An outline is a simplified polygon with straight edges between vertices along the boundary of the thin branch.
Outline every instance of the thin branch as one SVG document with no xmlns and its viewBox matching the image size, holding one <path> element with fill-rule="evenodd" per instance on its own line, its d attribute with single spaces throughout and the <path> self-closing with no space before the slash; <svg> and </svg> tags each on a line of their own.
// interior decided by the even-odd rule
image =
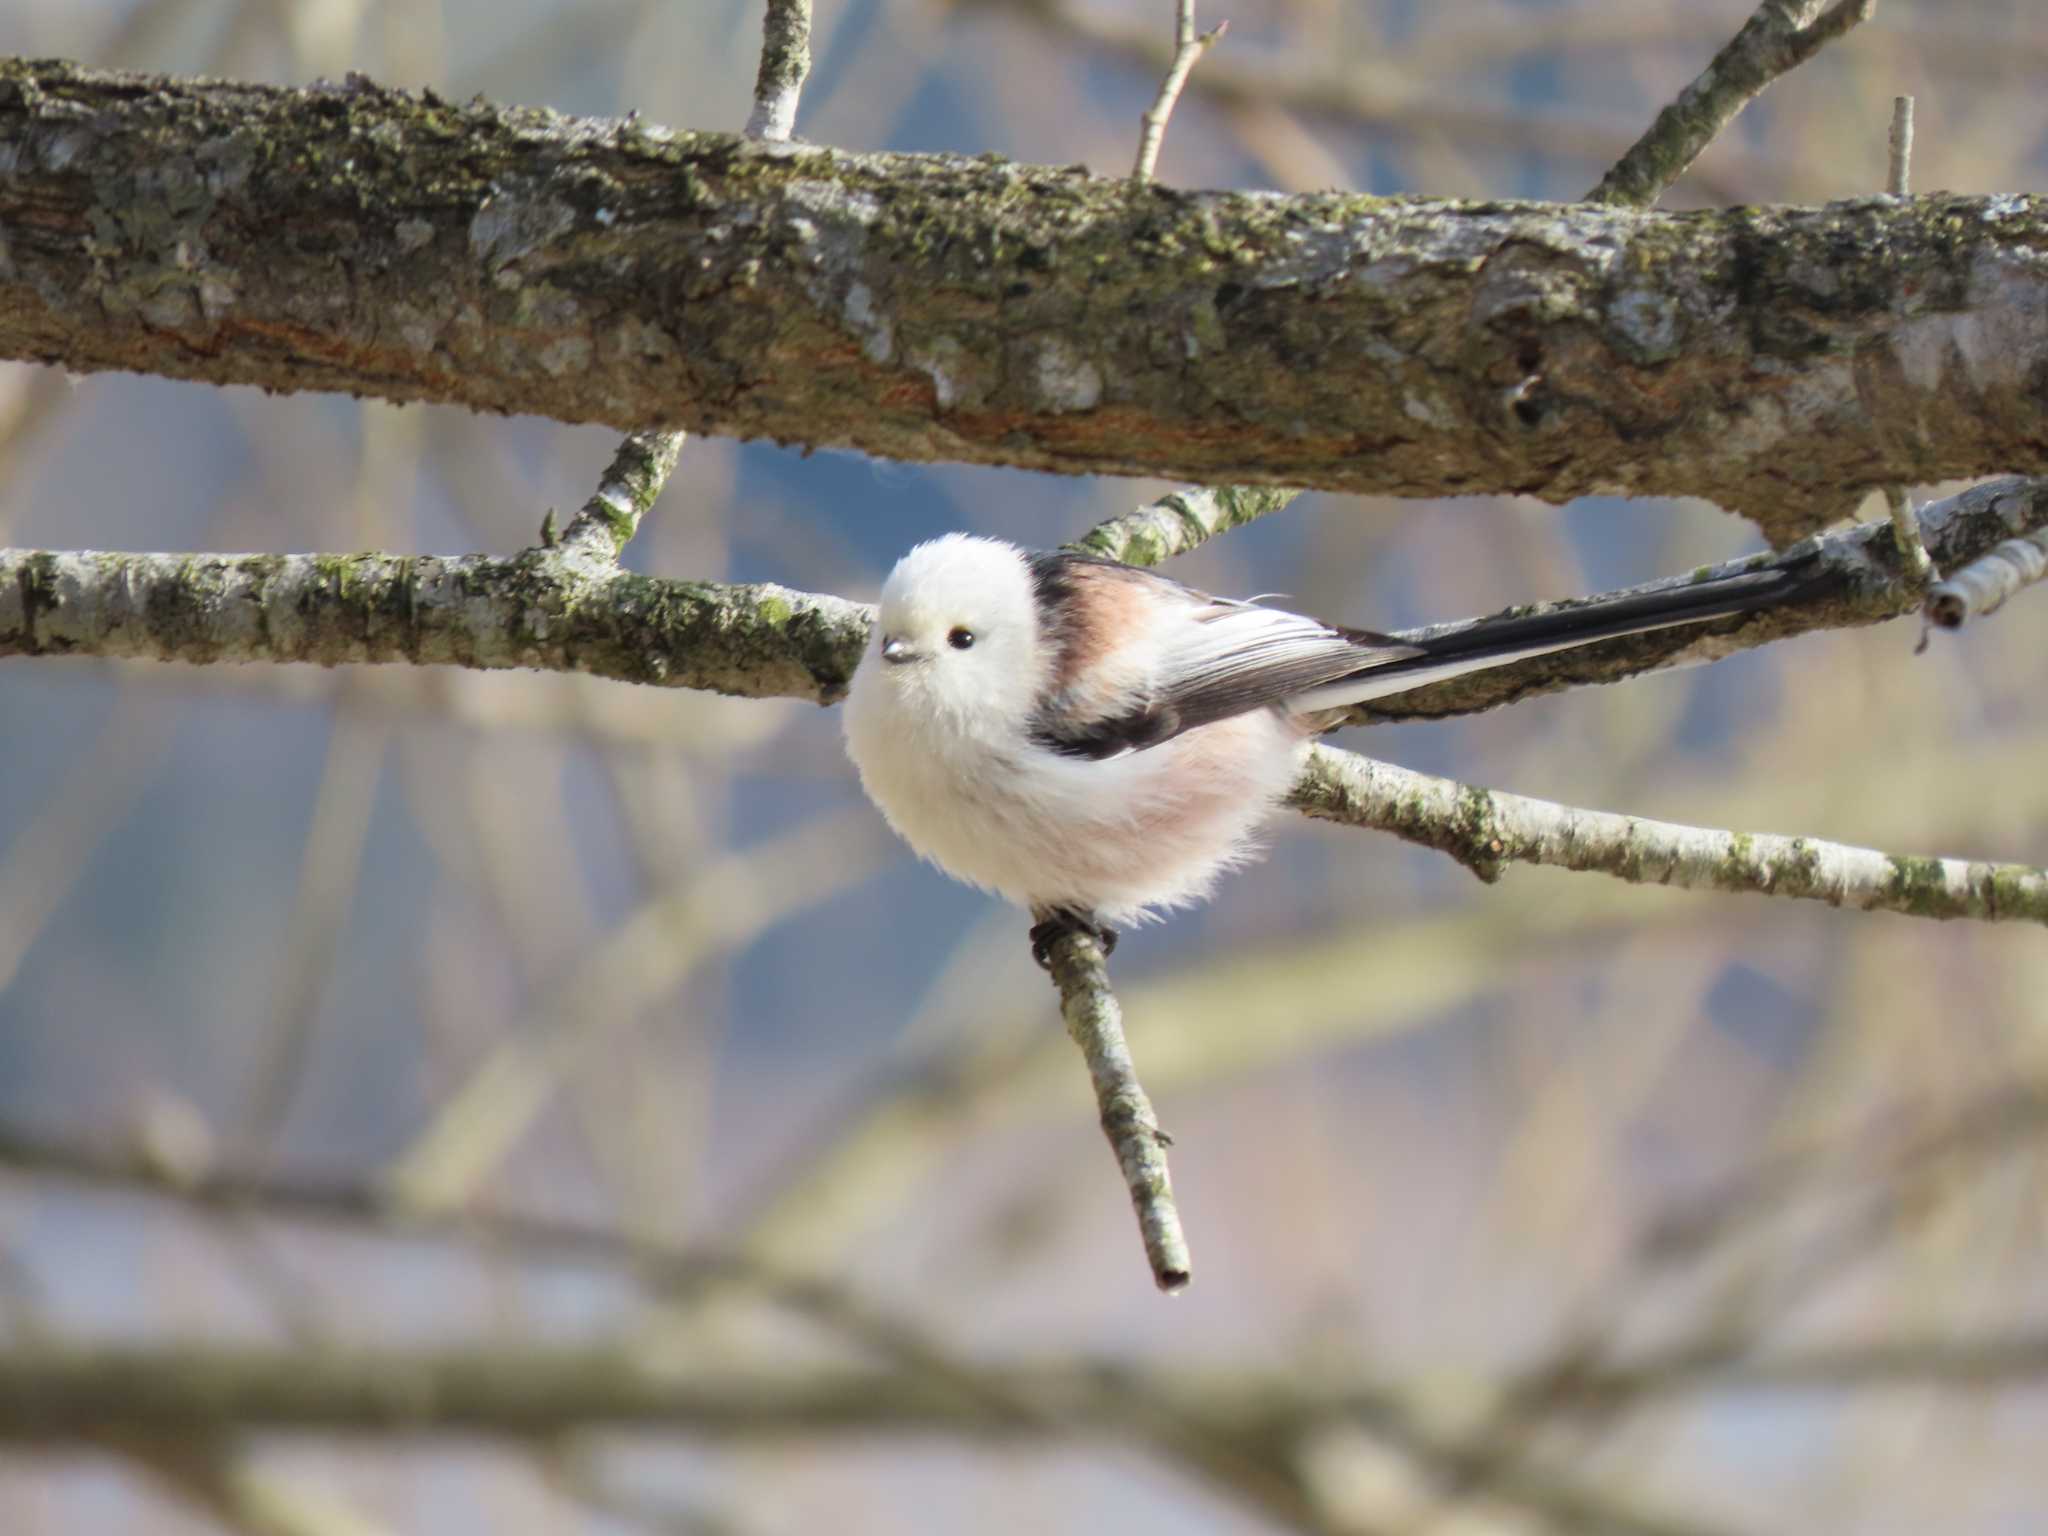
<svg viewBox="0 0 2048 1536">
<path fill-rule="evenodd" d="M 2048 577 L 2048 529 L 2002 543 L 1989 553 L 1929 588 L 1924 613 L 1928 623 L 1946 629 L 1960 628 L 1969 618 L 1989 615 L 2019 591 Z"/>
<path fill-rule="evenodd" d="M 602 1265 L 631 1275 L 650 1291 L 674 1301 L 711 1290 L 740 1290 L 833 1330 L 846 1339 L 906 1369 L 960 1383 L 966 1380 L 958 1363 L 916 1327 L 873 1308 L 836 1283 L 749 1257 L 626 1234 L 612 1227 L 514 1210 L 471 1207 L 459 1213 L 396 1210 L 385 1190 L 364 1181 L 249 1171 L 228 1166 L 190 1168 L 170 1165 L 143 1148 L 123 1150 L 51 1141 L 0 1126 L 0 1166 L 36 1177 L 174 1200 L 212 1216 L 239 1221 L 253 1215 L 397 1237 L 431 1236 L 536 1263 L 548 1261 Z"/>
<path fill-rule="evenodd" d="M 1121 1011 L 1110 985 L 1104 948 L 1093 935 L 1067 928 L 1047 948 L 1048 969 L 1060 994 L 1062 1014 L 1068 1030 L 1087 1062 L 1103 1129 L 1125 1178 L 1154 1280 L 1161 1291 L 1172 1293 L 1184 1288 L 1191 1278 L 1190 1259 L 1173 1194 L 1165 1149 L 1170 1139 L 1161 1131 L 1149 1099 L 1139 1081 L 1123 1030 Z"/>
<path fill-rule="evenodd" d="M 1773 895 L 1929 918 L 2048 923 L 2048 871 L 2025 866 L 1894 855 L 1807 838 L 1722 831 L 1591 810 L 1470 786 L 1326 747 L 1317 747 L 1290 801 L 1313 818 L 1384 831 L 1449 854 L 1484 881 L 1498 880 L 1506 863 L 1517 862 L 1603 873 L 1631 883 Z"/>
<path fill-rule="evenodd" d="M 445 664 L 484 669 L 534 668 L 756 698 L 783 697 L 830 704 L 842 697 L 866 640 L 872 612 L 866 605 L 777 586 L 658 580 L 615 569 L 587 577 L 543 549 L 502 561 L 481 556 L 129 554 L 0 550 L 0 657 L 66 655 L 208 663 L 228 661 Z M 1874 623 L 1917 611 L 1921 598 L 1901 576 L 1889 524 L 1879 520 L 1806 542 L 1781 554 L 1709 568 L 1682 580 L 1776 564 L 1798 569 L 1801 596 L 1762 615 L 1653 633 L 1522 663 L 1377 701 L 1357 715 L 1358 723 L 1467 714 L 1547 691 L 1617 680 L 1672 665 L 1707 660 L 1804 632 Z M 1989 481 L 1922 509 L 1926 539 L 1944 569 L 1966 565 L 2016 534 L 2048 527 L 2048 481 Z M 1187 492 L 1185 526 L 1175 498 L 1105 526 L 1089 539 L 1126 539 L 1130 554 L 1193 544 L 1211 516 L 1239 517 L 1259 504 Z M 1444 625 L 1408 634 L 1440 634 L 1460 626 Z"/>
<path fill-rule="evenodd" d="M 1232 528 L 1286 506 L 1299 494 L 1297 490 L 1243 486 L 1191 487 L 1104 524 L 1067 547 L 1141 565 L 1154 565 Z M 1176 47 L 1159 100 L 1146 118 L 1146 141 L 1141 144 L 1135 175 L 1148 180 L 1167 117 L 1207 39 L 1195 37 L 1192 0 L 1182 0 L 1177 10 Z M 1894 123 L 1894 176 L 1897 192 L 1904 192 L 1902 153 L 1910 153 L 1911 98 L 1899 98 L 1904 111 L 1905 150 L 1899 149 L 1899 123 Z M 1041 19 L 1071 20 L 1059 5 L 1041 0 L 1024 8 Z M 1651 206 L 1670 183 L 1642 187 L 1636 206 Z M 1910 546 L 1922 563 L 1928 558 L 1916 532 Z M 1628 176 L 1626 159 L 1609 176 Z M 1617 189 L 1602 200 L 1613 203 L 1625 200 Z M 1158 115 L 1158 134 L 1152 132 L 1153 115 Z M 1227 26 L 1224 22 L 1210 36 L 1220 35 Z"/>
<path fill-rule="evenodd" d="M 843 693 L 865 642 L 871 614 L 865 605 L 775 586 L 658 580 L 619 570 L 593 576 L 542 548 L 511 559 L 384 555 L 220 555 L 0 552 L 0 655 L 91 655 L 200 663 L 231 661 L 453 665 L 483 669 L 534 668 L 738 695 L 836 701 Z"/>
<path fill-rule="evenodd" d="M 553 536 L 544 527 L 541 545 L 556 552 L 557 559 L 592 576 L 603 574 L 616 563 L 675 469 L 685 438 L 684 432 L 644 431 L 627 434 L 600 480 L 597 488 L 565 530 Z"/>
<path fill-rule="evenodd" d="M 2040 1141 L 2048 1121 L 2048 1095 L 2036 1084 L 1999 1088 L 1966 1101 L 1955 1114 L 1930 1127 L 1902 1136 L 1897 1111 L 1887 1108 L 1847 1132 L 1815 1137 L 1798 1147 L 1766 1152 L 1701 1194 L 1688 1197 L 1660 1214 L 1645 1234 L 1640 1251 L 1658 1265 L 1697 1263 L 1705 1250 L 1802 1205 L 1841 1205 L 1846 1196 L 1839 1180 L 1817 1189 L 1815 1176 L 1832 1168 L 1849 1176 L 1846 1198 L 1861 1208 L 1850 1220 L 1875 1212 L 1889 1221 L 1900 1207 L 1902 1185 L 1944 1160 L 1981 1165 L 2019 1145 Z"/>
<path fill-rule="evenodd" d="M 1940 575 L 1921 537 L 1916 509 L 1904 485 L 1896 484 L 1885 486 L 1885 498 L 1896 541 L 1909 579 L 1924 590 Z M 1906 197 L 1910 189 L 1910 160 L 1913 143 L 1913 96 L 1896 96 L 1888 138 L 1887 196 Z"/>
<path fill-rule="evenodd" d="M 1197 547 L 1211 539 L 1290 505 L 1302 492 L 1291 488 L 1252 486 L 1189 486 L 1103 523 L 1065 548 L 1141 566 L 1154 566 Z"/>
<path fill-rule="evenodd" d="M 770 142 L 788 141 L 794 130 L 801 90 L 810 69 L 811 0 L 765 0 L 763 42 L 752 110 L 744 130 L 749 138 Z"/>
<path fill-rule="evenodd" d="M 1910 195 L 1910 165 L 1914 134 L 1914 98 L 1908 94 L 1894 98 L 1894 108 L 1888 138 L 1888 169 L 1886 190 L 1888 195 L 1902 197 Z"/>
<path fill-rule="evenodd" d="M 1166 127 L 1192 69 L 1204 52 L 1227 32 L 1228 22 L 1224 21 L 1206 33 L 1196 33 L 1193 0 L 1178 0 L 1176 11 L 1175 50 L 1155 100 L 1141 117 L 1141 135 L 1132 170 L 1133 179 L 1143 184 L 1153 178 Z"/>
<path fill-rule="evenodd" d="M 1874 13 L 1876 0 L 1838 0 L 1831 8 L 1822 0 L 1765 0 L 1738 33 L 1716 56 L 1706 70 L 1687 86 L 1585 199 L 1591 202 L 1639 208 L 1651 207 L 1730 121 L 1772 83 Z"/>
<path fill-rule="evenodd" d="M 1141 1371 L 1116 1358 L 1043 1367 L 987 1365 L 971 1369 L 975 1394 L 930 1378 L 859 1367 L 749 1369 L 720 1363 L 683 1368 L 634 1341 L 613 1345 L 304 1350 L 240 1344 L 44 1345 L 0 1355 L 0 1444 L 232 1432 L 471 1433 L 525 1438 L 574 1430 L 633 1426 L 731 1437 L 895 1431 L 1009 1440 L 1154 1431 L 1170 1450 L 1178 1420 L 1250 1447 L 1294 1447 L 1316 1430 L 1348 1422 L 1397 1433 L 1406 1448 L 1451 1471 L 1470 1450 L 1452 1438 L 1420 1434 L 1406 1395 L 1384 1387 L 1320 1386 L 1301 1374 Z M 1885 1383 L 1969 1391 L 1995 1385 L 2033 1386 L 2048 1378 L 2048 1334 L 2016 1332 L 1973 1339 L 1903 1338 L 1811 1348 L 1752 1358 L 1711 1343 L 1615 1365 L 1589 1364 L 1562 1378 L 1552 1369 L 1504 1384 L 1503 1402 L 1526 1394 L 1560 1413 L 1608 1413 L 1631 1403 L 1702 1391 L 1847 1391 Z M 1629 1529 L 1693 1529 L 1636 1519 Z"/>
<path fill-rule="evenodd" d="M 1474 44 L 1496 43 L 1504 53 L 1523 60 L 1557 43 L 1540 35 L 1502 45 L 1503 29 L 1489 24 L 1484 34 L 1456 33 L 1426 55 L 1422 71 L 1363 68 L 1352 57 L 1317 58 L 1306 68 L 1288 68 L 1287 62 L 1217 56 L 1190 78 L 1189 92 L 1234 115 L 1276 111 L 1357 126 L 1388 139 L 1449 139 L 1459 143 L 1524 152 L 1533 144 L 1547 155 L 1610 164 L 1639 132 L 1638 119 L 1618 113 L 1585 111 L 1572 102 L 1534 111 L 1516 107 L 1493 92 L 1454 92 L 1443 89 L 1448 75 L 1475 62 Z M 1057 0 L 977 0 L 980 8 L 1020 18 L 1056 40 L 1082 43 L 1091 58 L 1107 58 L 1153 75 L 1170 68 L 1173 52 L 1153 27 L 1129 25 L 1107 8 Z M 1728 157 L 1738 171 L 1730 185 L 1783 187 L 1787 160 L 1735 150 Z M 1617 23 L 1606 17 L 1603 40 L 1615 39 Z M 1658 20 L 1659 41 L 1669 41 L 1669 22 Z"/>
<path fill-rule="evenodd" d="M 249 1454 L 221 1438 L 174 1434 L 144 1439 L 116 1440 L 108 1445 L 145 1470 L 186 1503 L 247 1536 L 387 1536 L 393 1528 L 368 1519 L 340 1501 L 299 1479 L 274 1473 L 253 1464 Z"/>
<path fill-rule="evenodd" d="M 970 1364 L 933 1339 L 924 1327 L 872 1307 L 836 1283 L 736 1254 L 686 1247 L 569 1219 L 490 1209 L 400 1218 L 382 1192 L 363 1183 L 219 1169 L 180 1170 L 144 1155 L 48 1142 L 0 1127 L 0 1165 L 46 1179 L 67 1179 L 181 1201 L 202 1212 L 236 1219 L 250 1213 L 408 1237 L 425 1233 L 533 1262 L 556 1259 L 623 1269 L 670 1302 L 742 1292 L 820 1324 L 890 1365 L 886 1380 L 908 1385 L 930 1403 L 950 1402 L 963 1423 L 1047 1434 L 1058 1433 L 1060 1405 L 1006 1392 L 997 1374 Z M 1160 1405 L 1131 1396 L 1115 1412 L 1124 1426 L 1159 1433 L 1162 1450 L 1195 1466 L 1215 1484 L 1286 1524 L 1317 1532 L 1324 1529 L 1298 1488 L 1291 1465 L 1274 1468 L 1257 1449 L 1237 1445 L 1195 1423 L 1178 1423 Z M 5 1420 L 8 1376 L 27 1352 L 0 1353 L 0 1422 Z M 1106 1403 L 1117 1400 L 1118 1386 L 1107 1374 L 1092 1372 L 1092 1387 Z M 566 1432 L 590 1427 L 572 1412 L 552 1427 Z M 628 1352 L 639 1362 L 647 1356 L 637 1339 Z"/>
<path fill-rule="evenodd" d="M 673 1297 L 734 1286 L 811 1318 L 874 1350 L 894 1368 L 841 1381 L 836 1375 L 792 1377 L 785 1367 L 712 1380 L 652 1369 L 678 1396 L 611 1400 L 593 1419 L 733 1434 L 930 1427 L 944 1434 L 1045 1436 L 1102 1427 L 1156 1441 L 1158 1449 L 1286 1523 L 1314 1531 L 1328 1525 L 1294 1477 L 1301 1438 L 1335 1422 L 1360 1421 L 1454 1484 L 1471 1477 L 1474 1445 L 1431 1427 L 1433 1417 L 1390 1386 L 1321 1397 L 1296 1374 L 1285 1380 L 1133 1377 L 1126 1362 L 1080 1362 L 1070 1370 L 1020 1371 L 959 1361 L 912 1326 L 876 1313 L 831 1282 L 804 1278 L 743 1258 L 632 1240 L 618 1231 L 560 1219 L 482 1210 L 453 1219 L 398 1225 L 376 1191 L 360 1185 L 219 1170 L 187 1176 L 140 1156 L 39 1141 L 0 1128 L 0 1164 L 28 1173 L 178 1199 L 203 1211 L 312 1221 L 403 1234 L 424 1231 L 532 1259 L 555 1257 L 620 1266 Z M 622 1363 L 609 1349 L 405 1353 L 405 1360 L 333 1350 L 52 1353 L 37 1345 L 0 1356 L 0 1438 L 71 1439 L 73 1416 L 119 1431 L 175 1421 L 184 1437 L 197 1425 L 174 1398 L 210 1403 L 198 1420 L 267 1429 L 341 1427 L 414 1433 L 443 1427 L 529 1435 L 593 1427 L 588 1394 L 605 1395 L 607 1376 L 649 1364 L 637 1340 Z M 1697 1530 L 1540 1467 L 1488 1467 L 1487 1488 L 1576 1529 L 1610 1530 L 1624 1536 L 1697 1536 Z M 1557 1372 L 1546 1368 L 1537 1379 L 1502 1384 L 1502 1400 L 1557 1398 Z M 514 1395 L 504 1400 L 468 1370 L 493 1358 Z M 54 1385 L 49 1414 L 38 1414 L 39 1393 Z M 1665 1370 L 1656 1389 L 1667 1391 L 1682 1378 Z M 145 1386 L 141 1403 L 129 1395 L 130 1375 Z M 177 1369 L 196 1358 L 203 1380 Z M 535 1428 L 527 1415 L 553 1416 Z"/>
</svg>

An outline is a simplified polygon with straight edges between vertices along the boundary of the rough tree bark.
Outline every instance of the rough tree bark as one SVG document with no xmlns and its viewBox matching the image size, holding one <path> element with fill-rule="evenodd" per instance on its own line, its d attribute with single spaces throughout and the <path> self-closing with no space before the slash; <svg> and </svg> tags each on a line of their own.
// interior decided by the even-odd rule
<svg viewBox="0 0 2048 1536">
<path fill-rule="evenodd" d="M 1847 512 L 1868 487 L 2048 466 L 2037 423 L 2048 364 L 2048 218 L 2026 197 L 1868 198 L 1816 208 L 1657 214 L 1587 206 L 1183 192 L 985 158 L 857 154 L 407 95 L 361 81 L 303 90 L 125 75 L 13 60 L 0 66 L 0 356 L 282 389 L 318 389 L 857 449 L 880 455 L 1416 495 L 1516 491 L 1558 501 L 1590 493 L 1706 495 L 1753 518 L 1778 542 Z"/>
</svg>

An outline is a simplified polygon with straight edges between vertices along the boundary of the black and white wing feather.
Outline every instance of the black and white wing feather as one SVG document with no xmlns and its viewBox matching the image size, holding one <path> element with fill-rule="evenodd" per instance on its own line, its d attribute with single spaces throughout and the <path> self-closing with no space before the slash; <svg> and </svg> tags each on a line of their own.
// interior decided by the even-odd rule
<svg viewBox="0 0 2048 1536">
<path fill-rule="evenodd" d="M 1281 708 L 1306 717 L 1517 661 L 1647 631 L 1751 613 L 1786 602 L 1810 579 L 1793 568 L 1770 567 L 1525 614 L 1484 620 L 1413 641 L 1328 624 L 1299 614 L 1219 598 L 1138 568 L 1060 552 L 1032 557 L 1041 613 L 1049 616 L 1045 638 L 1056 659 L 1054 685 L 1036 726 L 1040 743 L 1063 753 L 1099 759 L 1158 745 L 1185 731 L 1261 708 Z M 1138 627 L 1136 615 L 1148 610 L 1166 621 L 1146 629 L 1156 643 L 1141 674 L 1123 669 L 1116 638 Z"/>
<path fill-rule="evenodd" d="M 1171 649 L 1162 672 L 1160 698 L 1176 715 L 1183 730 L 1266 707 L 1293 707 L 1305 696 L 1389 664 L 1423 656 L 1419 648 L 1377 633 L 1337 627 L 1287 611 L 1210 598 Z"/>
<path fill-rule="evenodd" d="M 1343 629 L 1294 613 L 1220 598 L 1145 570 L 1084 556 L 1056 553 L 1032 560 L 1041 613 L 1048 616 L 1047 640 L 1056 659 L 1053 689 L 1038 722 L 1037 739 L 1063 753 L 1100 759 L 1157 745 L 1188 730 L 1262 708 L 1287 706 L 1294 697 L 1388 663 L 1422 655 L 1415 647 L 1368 632 Z M 1150 638 L 1150 664 L 1140 675 L 1123 675 L 1112 636 L 1141 629 Z M 1114 676 L 1115 686 L 1098 686 L 1101 679 Z"/>
</svg>

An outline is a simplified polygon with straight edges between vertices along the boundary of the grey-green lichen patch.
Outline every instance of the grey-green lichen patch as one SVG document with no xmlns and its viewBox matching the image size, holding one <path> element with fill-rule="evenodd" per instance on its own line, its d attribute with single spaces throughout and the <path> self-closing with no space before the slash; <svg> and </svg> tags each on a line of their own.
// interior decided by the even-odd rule
<svg viewBox="0 0 2048 1536">
<path fill-rule="evenodd" d="M 1491 793 L 1481 788 L 1466 786 L 1461 788 L 1450 824 L 1456 835 L 1455 855 L 1484 883 L 1497 883 L 1503 874 L 1503 855 L 1506 845 L 1498 829 L 1495 803 Z"/>
<path fill-rule="evenodd" d="M 1045 408 L 1056 414 L 1091 410 L 1100 402 L 1103 390 L 1103 377 L 1098 365 L 1064 337 L 1049 335 L 1037 339 L 1034 345 L 1034 379 L 1038 398 Z"/>
<path fill-rule="evenodd" d="M 865 282 L 856 281 L 849 286 L 845 302 L 845 314 L 848 322 L 862 339 L 862 351 L 872 363 L 886 364 L 893 358 L 895 349 L 893 325 L 888 316 L 878 310 L 873 292 Z"/>
<path fill-rule="evenodd" d="M 1670 295 L 1651 288 L 1631 285 L 1622 290 L 1610 304 L 1616 335 L 1632 350 L 1633 360 L 1639 364 L 1652 364 L 1665 361 L 1676 355 L 1682 347 L 1684 333 L 1679 305 Z"/>
<path fill-rule="evenodd" d="M 557 375 L 570 372 L 582 372 L 590 368 L 593 349 L 591 341 L 583 335 L 563 335 L 549 342 L 538 353 L 537 360 L 548 373 Z"/>
<path fill-rule="evenodd" d="M 1152 566 L 1192 549 L 1213 537 L 1288 506 L 1300 492 L 1282 487 L 1220 485 L 1191 488 L 1169 494 L 1156 502 L 1111 519 L 1068 546 L 1077 552 L 1093 554 L 1135 565 Z"/>
<path fill-rule="evenodd" d="M 951 411 L 957 406 L 978 407 L 986 401 L 987 390 L 973 359 L 957 339 L 949 335 L 941 335 L 927 343 L 909 348 L 906 355 L 910 365 L 930 379 L 936 405 L 941 412 Z"/>
<path fill-rule="evenodd" d="M 1901 909 L 1915 915 L 1933 917 L 1950 917 L 1958 914 L 1958 894 L 1952 887 L 1949 863 L 1943 859 L 1894 855 L 1888 859 L 1893 875 L 1893 894 Z"/>
</svg>

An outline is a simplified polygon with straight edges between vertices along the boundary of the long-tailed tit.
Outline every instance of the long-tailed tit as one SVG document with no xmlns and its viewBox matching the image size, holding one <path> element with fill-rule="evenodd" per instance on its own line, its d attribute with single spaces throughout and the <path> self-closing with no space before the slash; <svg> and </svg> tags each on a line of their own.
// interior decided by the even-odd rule
<svg viewBox="0 0 2048 1536">
<path fill-rule="evenodd" d="M 1253 832 L 1295 783 L 1308 741 L 1359 703 L 1516 660 L 1640 632 L 1751 611 L 1782 600 L 1798 583 L 1782 570 L 1764 570 L 1520 618 L 1496 619 L 1414 644 L 1246 602 L 1217 598 L 1141 568 L 1070 553 L 1031 554 L 990 538 L 951 534 L 913 548 L 892 570 L 844 711 L 846 745 L 868 795 L 913 850 L 948 873 L 1033 910 L 1039 949 L 1060 925 L 1084 926 L 1113 941 L 1112 928 L 1205 897 L 1218 874 L 1249 857 Z"/>
</svg>

